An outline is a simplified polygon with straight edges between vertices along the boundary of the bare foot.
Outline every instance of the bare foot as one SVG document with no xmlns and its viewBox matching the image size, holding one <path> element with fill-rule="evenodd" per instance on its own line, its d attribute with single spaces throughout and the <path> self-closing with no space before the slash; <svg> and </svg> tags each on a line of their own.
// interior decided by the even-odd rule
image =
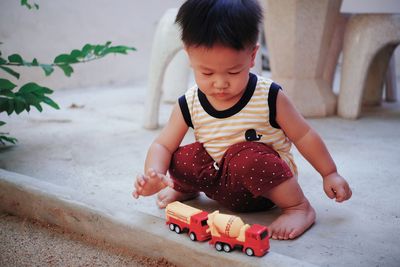
<svg viewBox="0 0 400 267">
<path fill-rule="evenodd" d="M 284 240 L 293 239 L 299 236 L 305 232 L 315 221 L 316 216 L 315 211 L 311 206 L 309 202 L 305 198 L 305 201 L 298 205 L 294 207 L 283 209 L 283 213 L 270 225 L 270 235 L 272 239 Z"/>
<path fill-rule="evenodd" d="M 185 193 L 179 192 L 170 187 L 166 187 L 161 191 L 157 194 L 157 204 L 160 208 L 164 208 L 170 203 L 176 201 L 183 201 L 192 199 L 197 197 L 199 194 L 198 192 L 192 193 Z"/>
</svg>

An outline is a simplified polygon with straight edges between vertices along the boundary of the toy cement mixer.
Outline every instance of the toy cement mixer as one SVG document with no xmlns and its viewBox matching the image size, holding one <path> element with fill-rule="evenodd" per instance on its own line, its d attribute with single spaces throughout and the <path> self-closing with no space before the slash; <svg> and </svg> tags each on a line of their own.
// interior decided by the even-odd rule
<svg viewBox="0 0 400 267">
<path fill-rule="evenodd" d="M 244 224 L 240 217 L 234 216 L 235 215 L 220 214 L 219 211 L 215 211 L 208 215 L 207 223 L 209 227 L 207 231 L 211 233 L 211 239 L 209 243 L 215 246 L 216 250 L 221 251 L 229 252 L 234 248 L 239 248 L 248 255 L 262 256 L 269 251 L 269 246 L 268 227 L 257 224 L 250 225 Z"/>
</svg>

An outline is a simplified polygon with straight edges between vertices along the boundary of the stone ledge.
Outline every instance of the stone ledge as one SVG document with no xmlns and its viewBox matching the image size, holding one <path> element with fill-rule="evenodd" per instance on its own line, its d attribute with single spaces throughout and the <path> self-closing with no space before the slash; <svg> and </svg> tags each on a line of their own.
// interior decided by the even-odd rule
<svg viewBox="0 0 400 267">
<path fill-rule="evenodd" d="M 76 233 L 85 235 L 121 248 L 130 250 L 134 253 L 153 258 L 164 258 L 179 266 L 210 266 L 211 262 L 213 266 L 316 266 L 309 263 L 279 254 L 272 251 L 262 258 L 249 257 L 242 253 L 234 252 L 228 254 L 215 251 L 208 243 L 194 243 L 188 237 L 171 233 L 165 225 L 164 221 L 157 217 L 133 210 L 131 215 L 122 217 L 117 215 L 112 216 L 108 213 L 75 201 L 70 197 L 76 194 L 72 190 L 44 182 L 31 177 L 7 171 L 0 169 L 0 211 L 7 212 L 14 215 L 35 219 L 50 224 L 54 224 Z"/>
</svg>

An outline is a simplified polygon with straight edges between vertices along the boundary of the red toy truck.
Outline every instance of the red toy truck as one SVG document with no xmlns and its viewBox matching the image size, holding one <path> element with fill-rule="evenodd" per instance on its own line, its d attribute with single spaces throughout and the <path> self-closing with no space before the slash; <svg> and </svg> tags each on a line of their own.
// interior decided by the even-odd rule
<svg viewBox="0 0 400 267">
<path fill-rule="evenodd" d="M 210 239 L 211 235 L 207 231 L 208 227 L 207 222 L 208 217 L 208 213 L 204 211 L 189 206 L 177 201 L 167 204 L 166 211 L 166 223 L 171 231 L 174 231 L 179 234 L 184 231 L 187 231 L 191 240 L 194 241 L 202 241 Z"/>
<path fill-rule="evenodd" d="M 209 243 L 215 246 L 216 250 L 221 251 L 230 252 L 233 248 L 238 248 L 244 252 L 249 256 L 253 256 L 254 255 L 260 257 L 266 254 L 269 249 L 268 227 L 257 224 L 250 225 L 244 224 L 240 217 L 232 215 L 220 214 L 218 210 L 208 215 L 208 218 L 209 232 L 211 232 L 211 239 Z"/>
<path fill-rule="evenodd" d="M 167 204 L 166 211 L 166 224 L 169 225 L 170 230 L 179 234 L 183 231 L 188 231 L 191 240 L 195 240 L 202 241 L 210 239 L 209 243 L 215 246 L 216 250 L 221 251 L 229 252 L 234 249 L 238 248 L 250 256 L 256 255 L 260 257 L 266 254 L 269 249 L 269 236 L 267 227 L 257 224 L 252 225 L 244 224 L 241 218 L 233 215 L 221 214 L 217 210 L 210 214 L 204 211 L 192 207 L 177 201 Z"/>
</svg>

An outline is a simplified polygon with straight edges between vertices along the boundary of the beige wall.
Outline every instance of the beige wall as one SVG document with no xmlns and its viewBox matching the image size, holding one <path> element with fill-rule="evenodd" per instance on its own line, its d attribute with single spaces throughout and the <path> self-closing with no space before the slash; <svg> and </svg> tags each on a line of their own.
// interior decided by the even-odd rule
<svg viewBox="0 0 400 267">
<path fill-rule="evenodd" d="M 138 52 L 133 52 L 128 55 L 110 55 L 100 60 L 84 64 L 75 65 L 75 71 L 70 78 L 65 77 L 58 68 L 51 76 L 46 78 L 41 70 L 32 68 L 28 69 L 24 68 L 22 81 L 34 81 L 55 89 L 62 88 L 114 85 L 120 86 L 146 82 L 153 34 L 158 20 L 166 9 L 179 6 L 184 0 L 53 0 L 49 1 L 29 0 L 30 3 L 39 3 L 40 10 L 29 10 L 19 5 L 20 0 L 0 0 L 0 34 L 1 50 L 4 57 L 17 52 L 29 61 L 36 57 L 41 62 L 46 63 L 51 62 L 55 56 L 61 53 L 69 52 L 73 49 L 82 47 L 85 43 L 102 44 L 109 40 L 116 45 L 127 45 L 136 47 Z M 0 71 L 0 77 L 7 76 L 4 72 Z"/>
<path fill-rule="evenodd" d="M 116 44 L 122 44 L 136 47 L 137 51 L 126 56 L 122 55 L 111 55 L 101 60 L 74 66 L 75 71 L 70 78 L 65 77 L 60 70 L 56 70 L 51 76 L 46 78 L 40 69 L 32 69 L 20 68 L 23 75 L 20 83 L 27 81 L 34 81 L 54 89 L 63 88 L 113 85 L 121 86 L 139 83 L 144 84 L 147 80 L 152 39 L 157 22 L 165 10 L 172 7 L 178 7 L 185 0 L 40 0 L 29 0 L 30 3 L 37 3 L 41 6 L 39 10 L 29 10 L 19 4 L 20 0 L 0 0 L 0 40 L 3 57 L 17 52 L 29 61 L 36 57 L 41 62 L 46 63 L 51 62 L 56 55 L 70 51 L 75 48 L 81 48 L 85 43 L 102 44 L 109 40 Z M 389 12 L 394 10 L 400 13 L 400 0 L 343 0 L 342 12 Z M 7 76 L 4 72 L 0 71 L 0 77 Z M 399 60 L 397 60 L 398 71 L 400 69 Z"/>
</svg>

